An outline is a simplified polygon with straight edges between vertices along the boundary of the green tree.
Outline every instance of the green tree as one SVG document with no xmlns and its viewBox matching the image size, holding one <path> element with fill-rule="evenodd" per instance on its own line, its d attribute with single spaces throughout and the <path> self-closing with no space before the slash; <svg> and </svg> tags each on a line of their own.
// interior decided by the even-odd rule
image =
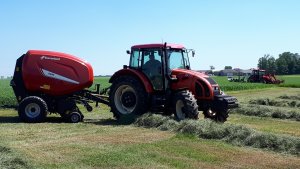
<svg viewBox="0 0 300 169">
<path fill-rule="evenodd" d="M 276 59 L 274 57 L 269 54 L 265 54 L 263 57 L 259 58 L 257 66 L 258 66 L 258 68 L 266 70 L 267 73 L 286 74 L 299 74 L 300 72 L 300 57 L 298 53 L 284 52 L 278 56 L 280 57 Z"/>
<path fill-rule="evenodd" d="M 215 68 L 212 64 L 210 67 L 211 74 L 213 74 L 213 70 L 215 70 Z"/>
<path fill-rule="evenodd" d="M 276 63 L 276 59 L 272 56 L 270 56 L 267 61 L 267 73 L 273 73 L 271 74 L 276 73 L 277 67 Z"/>
<path fill-rule="evenodd" d="M 224 70 L 225 68 L 225 70 L 228 69 L 232 69 L 232 66 L 225 66 Z"/>
<path fill-rule="evenodd" d="M 300 74 L 300 56 L 297 52 L 296 55 L 296 63 L 295 70 L 295 74 Z"/>
<path fill-rule="evenodd" d="M 284 75 L 289 73 L 288 69 L 288 65 L 285 59 L 283 58 L 279 58 L 276 60 L 277 72 L 275 73 Z"/>
<path fill-rule="evenodd" d="M 269 54 L 265 54 L 264 57 L 259 58 L 258 63 L 258 65 L 257 65 L 259 69 L 262 69 L 267 70 L 268 68 L 268 60 L 270 56 Z"/>
</svg>

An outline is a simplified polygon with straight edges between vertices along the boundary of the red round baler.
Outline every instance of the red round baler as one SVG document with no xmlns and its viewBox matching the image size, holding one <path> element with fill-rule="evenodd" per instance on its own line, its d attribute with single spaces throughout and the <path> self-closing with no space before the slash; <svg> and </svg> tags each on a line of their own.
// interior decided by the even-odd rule
<svg viewBox="0 0 300 169">
<path fill-rule="evenodd" d="M 41 92 L 53 96 L 61 96 L 71 94 L 78 91 L 91 86 L 93 83 L 93 70 L 91 65 L 85 61 L 75 56 L 63 53 L 46 51 L 34 50 L 30 50 L 23 56 L 22 73 L 23 80 L 26 90 L 29 92 Z"/>
<path fill-rule="evenodd" d="M 49 51 L 35 50 L 30 50 L 25 54 L 23 55 L 17 60 L 14 75 L 11 83 L 19 105 L 18 112 L 22 120 L 28 122 L 39 122 L 44 120 L 48 112 L 58 113 L 66 120 L 72 122 L 80 122 L 84 117 L 76 105 L 76 102 L 83 103 L 90 112 L 93 108 L 88 104 L 88 100 L 90 99 L 108 104 L 109 103 L 101 98 L 94 96 L 91 91 L 84 89 L 90 87 L 93 83 L 94 76 L 92 66 L 87 62 L 75 56 L 63 53 Z M 99 94 L 99 86 L 97 92 Z"/>
</svg>

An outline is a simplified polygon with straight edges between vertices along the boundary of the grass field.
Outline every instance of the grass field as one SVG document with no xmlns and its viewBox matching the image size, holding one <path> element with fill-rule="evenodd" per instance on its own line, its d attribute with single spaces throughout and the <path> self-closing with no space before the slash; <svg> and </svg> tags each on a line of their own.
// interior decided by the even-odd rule
<svg viewBox="0 0 300 169">
<path fill-rule="evenodd" d="M 16 99 L 14 95 L 13 91 L 10 85 L 10 80 L 6 80 L 8 79 L 4 80 L 0 80 L 0 106 L 7 105 L 15 105 L 16 103 Z"/>
<path fill-rule="evenodd" d="M 87 112 L 81 107 L 85 115 L 85 120 L 83 123 L 73 124 L 63 123 L 59 116 L 55 115 L 50 115 L 45 123 L 29 124 L 20 122 L 16 111 L 12 109 L 0 109 L 0 168 L 279 168 L 300 168 L 300 157 L 284 151 L 280 153 L 275 151 L 267 150 L 258 146 L 251 147 L 229 142 L 223 139 L 206 139 L 190 134 L 179 133 L 174 131 L 162 131 L 158 129 L 138 127 L 135 125 L 118 125 L 109 111 L 110 108 L 104 105 L 100 105 L 100 108 L 95 108 L 91 114 Z M 291 137 L 297 140 L 293 143 L 296 147 L 296 151 L 300 152 L 300 142 L 296 142 L 300 139 L 300 122 L 295 120 L 266 117 L 250 116 L 236 112 L 229 117 L 225 125 L 231 125 L 235 128 L 241 125 L 254 131 L 266 135 L 270 134 L 271 138 L 275 137 L 282 138 Z M 262 98 L 278 99 L 282 95 L 292 96 L 300 95 L 300 88 L 291 88 L 272 86 L 250 87 L 238 87 L 231 89 L 236 91 L 227 90 L 227 94 L 236 96 L 241 104 L 249 104 L 250 100 Z M 0 81 L 1 100 L 6 104 L 14 103 L 13 93 L 9 86 L 9 81 Z M 109 87 L 108 78 L 97 78 L 95 83 L 100 83 L 105 87 Z M 238 84 L 221 81 L 225 78 L 216 79 L 220 84 L 224 86 L 232 84 L 236 86 L 249 84 Z M 299 110 L 299 108 L 285 107 L 278 107 L 284 111 Z M 273 142 L 263 142 L 269 146 L 273 146 Z M 213 124 L 212 132 L 219 131 Z M 201 115 L 199 122 L 203 122 L 203 116 Z"/>
<path fill-rule="evenodd" d="M 285 81 L 284 83 L 279 85 L 279 86 L 284 87 L 293 87 L 300 88 L 300 75 L 287 75 L 285 76 L 277 76 L 281 79 Z"/>
<path fill-rule="evenodd" d="M 230 82 L 226 76 L 213 76 L 212 78 L 219 84 L 222 90 L 226 92 L 229 91 L 236 91 L 245 90 L 258 89 L 269 88 L 276 87 L 276 85 L 268 84 L 259 83 L 255 83 L 237 82 Z M 300 76 L 299 77 L 300 79 Z"/>
</svg>

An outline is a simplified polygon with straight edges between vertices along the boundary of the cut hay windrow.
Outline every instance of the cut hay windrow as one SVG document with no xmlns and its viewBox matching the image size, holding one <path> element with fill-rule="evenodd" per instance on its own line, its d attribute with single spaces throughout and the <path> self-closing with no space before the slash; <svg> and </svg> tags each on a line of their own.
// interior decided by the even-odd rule
<svg viewBox="0 0 300 169">
<path fill-rule="evenodd" d="M 249 104 L 262 105 L 270 106 L 283 107 L 300 108 L 300 101 L 296 100 L 291 100 L 277 99 L 263 98 L 259 98 L 257 99 L 251 99 L 249 102 Z"/>
<path fill-rule="evenodd" d="M 0 167 L 1 169 L 8 168 L 26 169 L 28 169 L 32 168 L 33 167 L 29 166 L 28 162 L 21 158 L 11 150 L 11 149 L 4 146 L 0 146 Z"/>
<path fill-rule="evenodd" d="M 149 128 L 156 128 L 160 130 L 167 131 L 173 131 L 179 133 L 195 135 L 200 138 L 207 139 L 213 139 L 222 140 L 233 145 L 242 146 L 246 146 L 263 149 L 269 150 L 277 152 L 291 154 L 299 156 L 300 154 L 300 138 L 291 136 L 271 134 L 270 133 L 260 132 L 244 126 L 240 125 L 226 124 L 222 124 L 216 123 L 210 120 L 186 120 L 178 122 L 168 117 L 156 114 L 145 114 L 138 118 L 134 124 L 137 126 Z"/>
<path fill-rule="evenodd" d="M 239 108 L 234 109 L 230 110 L 230 113 L 240 114 L 250 116 L 269 117 L 283 119 L 289 119 L 293 120 L 300 121 L 300 111 L 299 109 L 295 110 L 288 110 L 284 108 L 275 107 L 269 106 L 265 106 L 246 104 L 241 104 Z"/>
<path fill-rule="evenodd" d="M 296 95 L 283 95 L 278 97 L 278 98 L 283 99 L 296 100 L 300 100 L 300 94 Z"/>
</svg>

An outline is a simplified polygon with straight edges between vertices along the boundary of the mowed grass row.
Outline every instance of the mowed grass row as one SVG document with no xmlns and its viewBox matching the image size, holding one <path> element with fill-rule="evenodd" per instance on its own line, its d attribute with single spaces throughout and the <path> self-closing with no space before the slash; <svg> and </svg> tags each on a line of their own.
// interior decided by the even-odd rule
<svg viewBox="0 0 300 169">
<path fill-rule="evenodd" d="M 247 115 L 248 116 L 269 117 L 283 119 L 289 119 L 293 120 L 300 121 L 300 111 L 298 108 L 293 109 L 289 109 L 278 107 L 267 106 L 257 105 L 246 104 L 242 104 L 238 107 L 240 108 L 232 109 L 230 112 L 230 113 Z"/>
<path fill-rule="evenodd" d="M 27 161 L 23 159 L 21 155 L 17 154 L 15 150 L 12 149 L 5 146 L 1 146 L 0 144 L 0 168 L 3 169 L 29 169 L 31 168 Z"/>
<path fill-rule="evenodd" d="M 277 97 L 266 97 L 250 99 L 246 103 L 240 104 L 239 108 L 234 109 L 230 111 L 230 113 L 241 114 L 251 116 L 266 117 L 270 117 L 282 119 L 289 119 L 293 120 L 300 121 L 300 100 L 299 102 L 300 97 L 300 93 L 294 92 L 294 93 L 289 95 L 287 94 L 281 95 Z"/>
<path fill-rule="evenodd" d="M 256 98 L 249 101 L 249 104 L 256 105 L 264 105 L 269 106 L 282 107 L 299 108 L 300 108 L 300 101 L 296 100 L 290 100 L 274 98 L 275 99 L 271 98 L 263 97 L 265 98 Z"/>
<path fill-rule="evenodd" d="M 178 122 L 174 120 L 169 117 L 165 117 L 161 115 L 151 114 L 145 114 L 137 119 L 135 125 L 150 128 L 156 128 L 165 131 L 173 131 L 185 134 L 189 134 L 194 135 L 200 138 L 209 139 L 215 139 L 222 140 L 234 145 L 243 146 L 250 146 L 252 147 L 266 149 L 274 151 L 292 154 L 300 156 L 300 138 L 288 136 L 271 134 L 270 133 L 258 132 L 250 128 L 248 128 L 242 125 L 220 124 L 214 122 L 210 120 L 202 120 L 198 121 L 192 120 L 186 120 Z"/>
</svg>

